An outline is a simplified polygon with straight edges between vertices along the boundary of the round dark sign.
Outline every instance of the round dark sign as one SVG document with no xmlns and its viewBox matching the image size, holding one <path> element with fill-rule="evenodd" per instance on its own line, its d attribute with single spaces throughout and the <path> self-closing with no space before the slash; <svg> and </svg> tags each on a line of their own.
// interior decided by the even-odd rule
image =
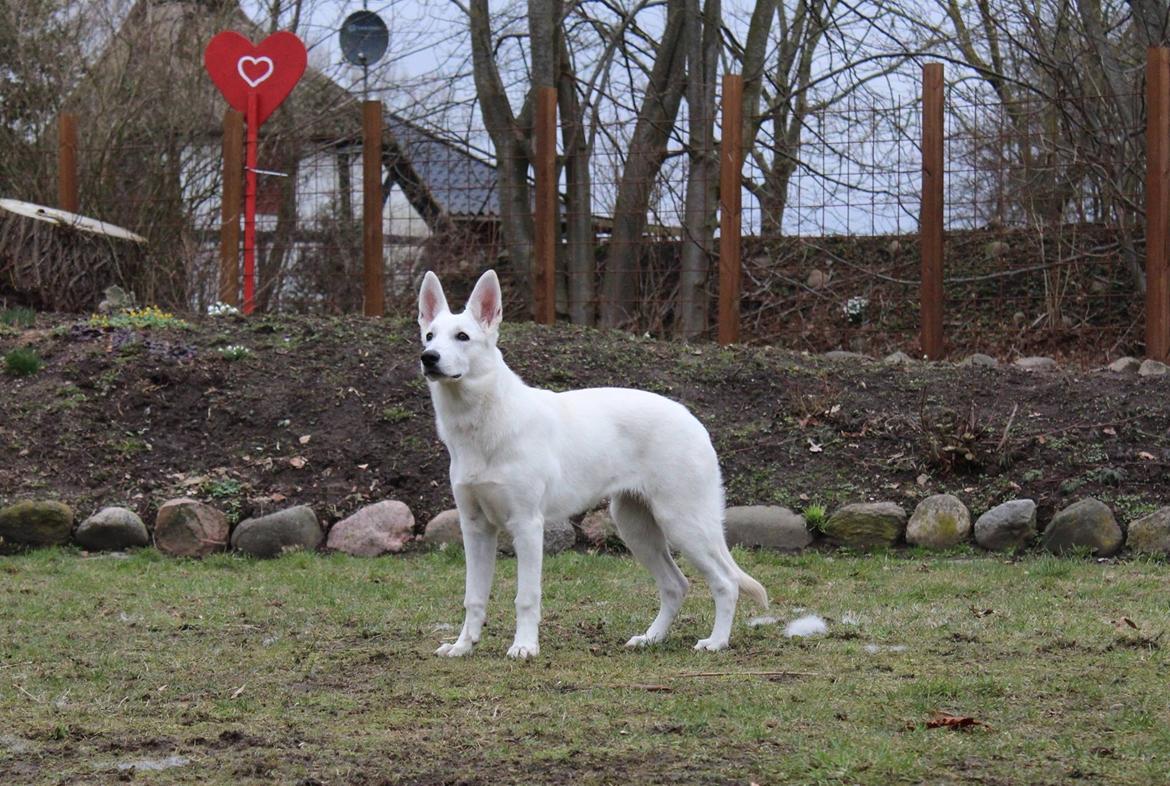
<svg viewBox="0 0 1170 786">
<path fill-rule="evenodd" d="M 381 18 L 374 12 L 364 10 L 352 13 L 343 22 L 340 33 L 340 43 L 345 59 L 354 65 L 368 66 L 378 61 L 384 54 L 388 45 L 388 28 Z"/>
</svg>

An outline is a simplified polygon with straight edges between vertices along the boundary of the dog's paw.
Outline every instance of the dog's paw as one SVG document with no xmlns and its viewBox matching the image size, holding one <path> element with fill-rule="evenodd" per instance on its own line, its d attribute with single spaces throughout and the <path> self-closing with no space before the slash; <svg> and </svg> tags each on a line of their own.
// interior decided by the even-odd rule
<svg viewBox="0 0 1170 786">
<path fill-rule="evenodd" d="M 637 635 L 629 639 L 626 643 L 626 647 L 636 648 L 649 646 L 661 642 L 664 636 L 655 636 L 647 634 Z"/>
<path fill-rule="evenodd" d="M 460 657 L 470 653 L 473 647 L 473 643 L 460 640 L 455 642 L 444 644 L 434 651 L 435 655 L 443 657 Z"/>
<path fill-rule="evenodd" d="M 507 653 L 508 657 L 515 659 L 524 660 L 536 657 L 539 653 L 539 645 L 535 643 L 525 644 L 517 642 L 510 647 Z"/>
<path fill-rule="evenodd" d="M 718 651 L 726 649 L 729 644 L 727 639 L 706 638 L 698 641 L 693 648 L 698 651 Z"/>
</svg>

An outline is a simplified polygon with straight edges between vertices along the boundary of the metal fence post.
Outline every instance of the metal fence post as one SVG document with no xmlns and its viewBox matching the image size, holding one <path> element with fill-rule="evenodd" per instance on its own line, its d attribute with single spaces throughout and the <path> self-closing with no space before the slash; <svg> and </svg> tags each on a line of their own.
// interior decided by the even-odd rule
<svg viewBox="0 0 1170 786">
<path fill-rule="evenodd" d="M 557 114 L 557 91 L 555 87 L 542 87 L 537 89 L 535 124 L 535 160 L 534 164 L 535 186 L 534 239 L 534 271 L 533 282 L 534 314 L 536 322 L 547 325 L 554 325 L 556 313 L 555 275 L 557 195 L 556 158 Z"/>
<path fill-rule="evenodd" d="M 740 332 L 741 265 L 741 177 L 743 160 L 742 143 L 743 103 L 743 79 L 741 75 L 727 73 L 722 78 L 722 136 L 720 156 L 720 180 L 719 193 L 720 215 L 718 322 L 717 339 L 719 344 L 726 345 L 738 341 Z"/>
<path fill-rule="evenodd" d="M 367 316 L 382 316 L 384 311 L 383 191 L 382 164 L 383 111 L 381 101 L 369 100 L 363 103 L 363 313 Z"/>
<path fill-rule="evenodd" d="M 223 185 L 221 211 L 220 254 L 218 301 L 235 307 L 239 304 L 240 261 L 240 218 L 243 193 L 243 114 L 230 108 L 225 111 L 223 122 L 222 152 L 223 156 Z"/>
<path fill-rule="evenodd" d="M 1147 52 L 1147 152 L 1146 209 L 1146 356 L 1164 362 L 1170 355 L 1170 244 L 1170 219 L 1167 212 L 1170 208 L 1170 48 L 1152 47 Z"/>
<path fill-rule="evenodd" d="M 944 162 L 944 90 L 943 67 L 941 63 L 928 63 L 923 66 L 922 174 L 919 234 L 920 238 L 921 260 L 920 311 L 921 316 L 920 339 L 922 353 L 930 360 L 939 360 L 943 355 L 943 280 Z"/>
<path fill-rule="evenodd" d="M 78 117 L 71 113 L 63 113 L 59 115 L 58 142 L 58 205 L 61 209 L 75 213 L 79 211 L 79 195 L 77 161 L 78 137 Z"/>
</svg>

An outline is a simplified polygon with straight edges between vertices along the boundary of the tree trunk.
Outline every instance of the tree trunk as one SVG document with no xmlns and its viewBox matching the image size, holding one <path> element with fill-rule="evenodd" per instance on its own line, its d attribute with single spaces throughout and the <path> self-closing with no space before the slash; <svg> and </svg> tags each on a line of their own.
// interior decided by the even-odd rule
<svg viewBox="0 0 1170 786">
<path fill-rule="evenodd" d="M 469 9 L 474 79 L 483 117 L 496 152 L 500 222 L 504 245 L 509 256 L 518 296 L 528 303 L 532 304 L 533 242 L 533 222 L 528 173 L 531 151 L 531 129 L 518 121 L 513 113 L 495 63 L 488 4 L 487 0 L 470 0 Z"/>
<path fill-rule="evenodd" d="M 601 308 L 601 323 L 609 328 L 629 324 L 635 316 L 641 244 L 653 182 L 665 158 L 667 140 L 675 122 L 685 82 L 685 48 L 682 41 L 685 14 L 683 0 L 669 0 L 667 24 L 657 51 L 645 97 L 637 119 L 615 203 L 613 229 L 606 259 Z"/>
<path fill-rule="evenodd" d="M 721 18 L 720 0 L 708 0 L 700 16 L 698 0 L 687 0 L 687 80 L 688 124 L 690 167 L 687 180 L 675 332 L 681 338 L 694 338 L 707 329 L 708 301 L 707 285 L 714 242 L 717 166 L 714 152 L 715 74 L 720 41 L 719 33 Z"/>
<path fill-rule="evenodd" d="M 568 312 L 572 324 L 595 325 L 596 309 L 594 237 L 592 223 L 591 182 L 589 167 L 591 152 L 585 129 L 584 110 L 579 101 L 576 90 L 576 78 L 564 38 L 560 36 L 560 66 L 558 84 L 558 101 L 560 114 L 566 178 L 566 264 Z"/>
</svg>

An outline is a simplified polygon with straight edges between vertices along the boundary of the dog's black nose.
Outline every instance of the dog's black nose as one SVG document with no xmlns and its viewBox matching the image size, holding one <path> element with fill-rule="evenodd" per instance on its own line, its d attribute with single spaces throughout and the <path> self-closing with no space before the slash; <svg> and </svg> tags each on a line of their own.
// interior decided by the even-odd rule
<svg viewBox="0 0 1170 786">
<path fill-rule="evenodd" d="M 432 368 L 437 365 L 440 359 L 440 356 L 438 352 L 433 350 L 426 350 L 421 355 L 421 361 L 425 368 Z"/>
</svg>

